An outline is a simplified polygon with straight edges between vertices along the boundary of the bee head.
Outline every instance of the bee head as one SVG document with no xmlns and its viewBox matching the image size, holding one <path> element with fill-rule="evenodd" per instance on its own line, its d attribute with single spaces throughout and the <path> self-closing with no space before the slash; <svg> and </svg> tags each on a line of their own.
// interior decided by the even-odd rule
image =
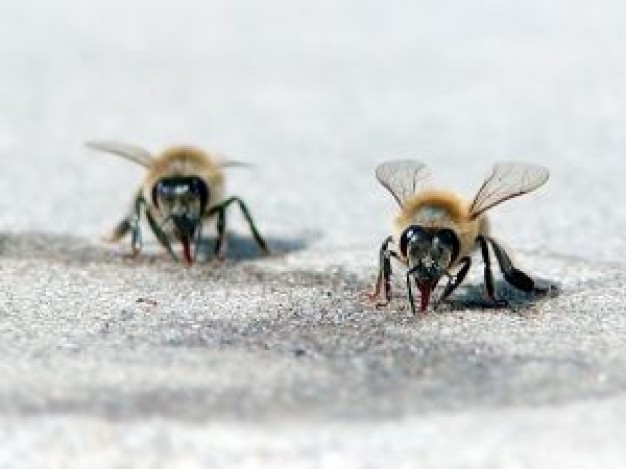
<svg viewBox="0 0 626 469">
<path fill-rule="evenodd" d="M 170 218 L 174 226 L 176 236 L 183 241 L 188 241 L 194 238 L 201 222 L 202 216 L 208 203 L 210 191 L 207 185 L 201 178 L 194 176 L 174 176 L 160 179 L 154 186 L 152 190 L 152 203 L 166 218 Z"/>
<path fill-rule="evenodd" d="M 408 259 L 409 273 L 413 275 L 421 294 L 422 310 L 426 309 L 432 291 L 436 286 L 439 280 L 457 257 L 459 253 L 459 240 L 454 231 L 448 228 L 436 229 L 426 229 L 417 225 L 411 225 L 402 233 L 400 241 L 400 249 L 403 256 Z"/>
</svg>

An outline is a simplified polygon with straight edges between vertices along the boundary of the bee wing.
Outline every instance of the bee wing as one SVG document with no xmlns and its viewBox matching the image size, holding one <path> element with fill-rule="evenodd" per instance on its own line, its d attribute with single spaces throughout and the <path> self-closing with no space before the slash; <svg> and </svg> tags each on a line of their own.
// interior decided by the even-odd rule
<svg viewBox="0 0 626 469">
<path fill-rule="evenodd" d="M 549 172 L 547 168 L 539 165 L 517 162 L 507 162 L 496 164 L 476 195 L 470 207 L 470 218 L 474 219 L 492 207 L 504 201 L 533 191 L 545 183 L 549 176 Z"/>
<path fill-rule="evenodd" d="M 254 165 L 245 161 L 233 159 L 226 155 L 222 153 L 210 152 L 209 155 L 210 159 L 220 168 L 241 167 L 250 168 L 254 167 Z"/>
<path fill-rule="evenodd" d="M 407 199 L 415 194 L 422 183 L 430 177 L 430 172 L 425 164 L 414 160 L 395 160 L 381 163 L 376 169 L 376 176 L 378 180 L 394 197 L 401 207 Z"/>
<path fill-rule="evenodd" d="M 234 160 L 226 158 L 222 155 L 218 155 L 217 165 L 221 168 L 237 167 L 252 168 L 255 166 L 250 163 L 244 161 Z"/>
<path fill-rule="evenodd" d="M 222 168 L 233 167 L 239 167 L 252 168 L 255 166 L 250 163 L 241 161 L 231 160 L 224 160 L 226 161 L 221 161 L 217 164 Z"/>
<path fill-rule="evenodd" d="M 118 155 L 147 168 L 151 166 L 153 159 L 152 155 L 146 150 L 140 147 L 133 145 L 114 142 L 99 142 L 86 142 L 87 147 L 97 150 Z"/>
</svg>

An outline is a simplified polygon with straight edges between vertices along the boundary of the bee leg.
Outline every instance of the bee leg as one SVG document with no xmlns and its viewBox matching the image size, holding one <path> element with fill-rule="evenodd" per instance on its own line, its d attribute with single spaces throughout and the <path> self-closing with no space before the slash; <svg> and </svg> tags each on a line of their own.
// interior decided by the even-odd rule
<svg viewBox="0 0 626 469">
<path fill-rule="evenodd" d="M 141 211 L 143 207 L 143 202 L 141 196 L 139 194 L 133 201 L 133 210 L 115 226 L 111 233 L 102 237 L 102 241 L 113 243 L 118 242 L 130 232 L 131 234 L 131 246 L 133 258 L 141 251 L 142 246 L 140 226 L 140 221 Z"/>
<path fill-rule="evenodd" d="M 135 200 L 134 207 L 134 213 L 125 220 L 128 224 L 128 229 L 131 233 L 131 246 L 133 257 L 137 256 L 141 250 L 143 245 L 142 241 L 140 223 L 141 218 L 141 213 L 144 208 L 144 202 L 142 197 L 138 196 Z M 117 228 L 121 228 L 122 222 Z"/>
<path fill-rule="evenodd" d="M 480 235 L 477 239 L 480 245 L 482 255 L 484 263 L 484 268 L 485 286 L 488 298 L 495 303 L 499 305 L 506 306 L 509 302 L 497 298 L 495 292 L 495 284 L 491 267 L 489 250 L 486 238 Z M 506 280 L 506 273 L 505 278 Z"/>
<path fill-rule="evenodd" d="M 140 225 L 139 220 L 136 215 L 131 214 L 119 222 L 110 234 L 102 237 L 103 241 L 111 243 L 118 242 L 130 232 L 131 234 L 131 243 L 132 257 L 136 257 L 142 249 L 142 242 Z"/>
<path fill-rule="evenodd" d="M 131 214 L 126 217 L 119 222 L 111 232 L 110 234 L 102 236 L 102 240 L 106 242 L 112 243 L 120 241 L 123 238 L 130 232 L 132 224 L 132 218 L 135 216 Z"/>
<path fill-rule="evenodd" d="M 526 274 L 514 266 L 510 258 L 503 247 L 498 244 L 493 238 L 488 238 L 488 239 L 492 246 L 497 260 L 504 277 L 507 282 L 520 290 L 527 292 L 536 292 L 535 281 Z"/>
<path fill-rule="evenodd" d="M 406 280 L 408 300 L 410 305 L 411 311 L 413 316 L 416 316 L 416 310 L 415 305 L 414 298 L 411 285 L 411 281 L 413 273 L 409 270 L 406 274 Z"/>
<path fill-rule="evenodd" d="M 249 226 L 251 232 L 256 242 L 262 251 L 267 254 L 270 252 L 264 238 L 260 234 L 246 205 L 238 196 L 232 196 L 224 201 L 218 206 L 212 208 L 209 212 L 210 215 L 215 210 L 219 214 L 220 209 L 225 211 L 231 203 L 237 203 L 241 211 Z"/>
<path fill-rule="evenodd" d="M 471 259 L 468 257 L 464 257 L 459 261 L 464 264 L 455 276 L 450 275 L 449 280 L 444 290 L 434 306 L 435 310 L 439 305 L 442 302 L 460 285 L 465 278 L 470 268 L 471 264 Z"/>
<path fill-rule="evenodd" d="M 141 250 L 143 245 L 140 225 L 138 217 L 134 216 L 128 220 L 129 224 L 129 229 L 131 232 L 131 246 L 133 258 L 137 256 Z"/>
<path fill-rule="evenodd" d="M 158 224 L 154 219 L 148 210 L 145 210 L 147 220 L 148 220 L 150 228 L 151 228 L 155 236 L 162 245 L 168 252 L 173 259 L 178 262 L 179 261 L 178 257 L 173 250 L 170 241 L 168 237 Z"/>
<path fill-rule="evenodd" d="M 219 260 L 223 260 L 225 256 L 226 250 L 226 225 L 225 208 L 224 204 L 219 206 L 215 207 L 217 215 L 216 228 L 217 226 L 217 237 L 214 251 L 215 257 Z"/>
<path fill-rule="evenodd" d="M 202 222 L 201 219 L 198 225 L 195 243 L 195 246 L 193 254 L 193 261 L 196 262 L 197 260 L 198 252 L 201 244 L 202 238 Z"/>
<path fill-rule="evenodd" d="M 373 290 L 368 295 L 372 300 L 378 298 L 382 287 L 384 297 L 383 301 L 377 303 L 376 307 L 381 307 L 387 305 L 391 299 L 391 279 L 392 271 L 390 258 L 393 254 L 395 257 L 395 252 L 389 249 L 389 244 L 392 240 L 392 236 L 388 236 L 382 243 L 379 253 L 379 267 L 377 279 Z"/>
</svg>

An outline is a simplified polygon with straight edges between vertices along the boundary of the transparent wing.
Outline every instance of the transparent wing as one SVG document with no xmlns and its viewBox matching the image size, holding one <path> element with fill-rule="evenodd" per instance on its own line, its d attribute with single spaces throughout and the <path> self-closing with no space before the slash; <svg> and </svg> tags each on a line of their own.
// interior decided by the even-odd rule
<svg viewBox="0 0 626 469">
<path fill-rule="evenodd" d="M 430 177 L 430 172 L 424 163 L 413 160 L 394 160 L 380 164 L 376 169 L 376 176 L 378 180 L 384 187 L 388 189 L 398 202 L 402 206 L 406 200 L 417 192 L 421 184 Z"/>
<path fill-rule="evenodd" d="M 216 164 L 221 168 L 237 167 L 252 168 L 255 166 L 250 163 L 244 161 L 238 160 L 234 160 L 227 156 L 223 154 L 217 153 L 212 153 L 216 160 Z"/>
<path fill-rule="evenodd" d="M 241 161 L 231 160 L 228 160 L 224 161 L 219 161 L 218 164 L 221 168 L 234 167 L 252 168 L 255 166 L 250 163 Z"/>
<path fill-rule="evenodd" d="M 145 167 L 149 167 L 154 159 L 151 154 L 143 148 L 133 145 L 114 142 L 86 142 L 87 147 L 97 150 L 118 155 Z"/>
<path fill-rule="evenodd" d="M 485 181 L 475 197 L 470 207 L 470 217 L 475 218 L 492 207 L 504 201 L 530 192 L 536 189 L 545 183 L 549 177 L 549 173 L 548 169 L 542 166 L 532 164 L 517 162 L 507 162 L 496 164 L 488 178 Z"/>
</svg>

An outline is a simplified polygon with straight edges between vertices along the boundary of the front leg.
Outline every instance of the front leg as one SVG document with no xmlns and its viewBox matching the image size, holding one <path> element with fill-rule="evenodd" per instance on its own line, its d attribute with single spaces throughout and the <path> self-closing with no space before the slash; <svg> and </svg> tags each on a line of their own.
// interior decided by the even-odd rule
<svg viewBox="0 0 626 469">
<path fill-rule="evenodd" d="M 406 272 L 406 277 L 407 295 L 409 303 L 411 310 L 412 316 L 416 316 L 416 311 L 414 297 L 412 290 L 411 282 L 413 274 L 414 273 L 410 270 Z"/>
<path fill-rule="evenodd" d="M 173 250 L 170 240 L 166 233 L 162 229 L 156 221 L 148 209 L 144 209 L 149 225 L 155 236 L 161 244 L 168 252 L 173 259 L 178 262 L 179 261 L 178 257 Z"/>
<path fill-rule="evenodd" d="M 198 255 L 198 254 L 202 240 L 202 235 L 203 223 L 201 218 L 198 223 L 198 227 L 197 229 L 195 243 L 194 241 L 195 246 L 193 254 L 193 262 L 197 261 Z"/>
</svg>

